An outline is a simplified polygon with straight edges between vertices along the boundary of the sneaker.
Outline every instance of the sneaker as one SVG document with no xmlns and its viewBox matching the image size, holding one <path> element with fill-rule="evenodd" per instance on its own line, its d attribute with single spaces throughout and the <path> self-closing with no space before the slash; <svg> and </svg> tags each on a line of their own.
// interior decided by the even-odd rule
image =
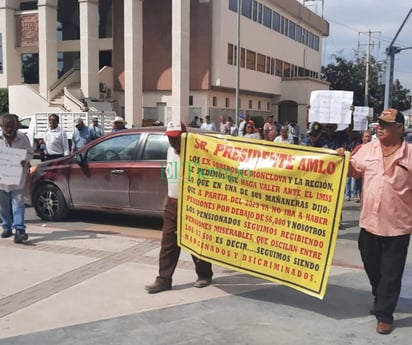
<svg viewBox="0 0 412 345">
<path fill-rule="evenodd" d="M 212 279 L 210 278 L 198 278 L 194 284 L 194 287 L 199 288 L 203 288 L 210 285 L 212 281 Z"/>
<path fill-rule="evenodd" d="M 12 230 L 4 230 L 1 234 L 1 238 L 8 238 L 12 236 L 13 236 Z"/>
<path fill-rule="evenodd" d="M 350 197 L 347 196 L 347 198 L 346 196 L 344 200 L 346 201 L 350 201 Z"/>
<path fill-rule="evenodd" d="M 28 237 L 27 233 L 18 231 L 17 230 L 14 238 L 14 242 L 17 243 L 21 243 L 26 240 L 28 239 Z"/>
<path fill-rule="evenodd" d="M 170 290 L 172 288 L 171 284 L 163 284 L 156 280 L 154 283 L 145 286 L 145 290 L 150 294 L 153 294 L 158 293 L 164 291 Z"/>
</svg>

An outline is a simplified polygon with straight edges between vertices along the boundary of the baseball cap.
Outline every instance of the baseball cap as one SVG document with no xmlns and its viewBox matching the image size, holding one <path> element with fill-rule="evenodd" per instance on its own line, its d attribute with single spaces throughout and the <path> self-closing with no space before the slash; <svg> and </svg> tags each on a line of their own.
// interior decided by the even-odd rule
<svg viewBox="0 0 412 345">
<path fill-rule="evenodd" d="M 238 117 L 240 119 L 244 119 L 244 115 L 243 114 L 239 114 Z"/>
<path fill-rule="evenodd" d="M 84 122 L 83 121 L 80 117 L 74 119 L 74 124 L 77 125 Z"/>
<path fill-rule="evenodd" d="M 186 132 L 186 126 L 181 122 L 179 122 L 181 123 L 172 121 L 168 123 L 167 128 L 165 133 L 167 136 L 174 137 L 178 137 L 182 132 Z"/>
<path fill-rule="evenodd" d="M 308 135 L 316 136 L 320 134 L 321 132 L 321 126 L 319 122 L 312 122 L 307 133 L 308 133 Z"/>
<path fill-rule="evenodd" d="M 384 110 L 383 110 L 379 117 L 377 118 L 380 120 L 389 123 L 400 123 L 404 124 L 405 119 L 404 118 L 403 114 L 397 110 L 393 108 L 389 108 Z"/>
</svg>

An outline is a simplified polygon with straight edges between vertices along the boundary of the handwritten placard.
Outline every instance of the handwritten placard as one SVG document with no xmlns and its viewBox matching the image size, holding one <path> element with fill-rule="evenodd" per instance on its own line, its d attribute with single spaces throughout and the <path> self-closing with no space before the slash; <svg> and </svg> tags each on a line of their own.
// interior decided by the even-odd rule
<svg viewBox="0 0 412 345">
<path fill-rule="evenodd" d="M 309 122 L 316 121 L 322 123 L 347 124 L 351 123 L 351 107 L 353 103 L 353 91 L 340 91 L 336 90 L 332 91 L 323 90 L 311 91 L 310 101 L 309 118 Z"/>
<path fill-rule="evenodd" d="M 4 147 L 0 147 L 0 189 L 6 189 L 5 186 L 9 187 L 15 185 L 19 185 L 22 177 L 23 169 L 21 165 L 21 161 L 25 160 L 27 154 L 26 150 L 13 148 Z"/>
</svg>

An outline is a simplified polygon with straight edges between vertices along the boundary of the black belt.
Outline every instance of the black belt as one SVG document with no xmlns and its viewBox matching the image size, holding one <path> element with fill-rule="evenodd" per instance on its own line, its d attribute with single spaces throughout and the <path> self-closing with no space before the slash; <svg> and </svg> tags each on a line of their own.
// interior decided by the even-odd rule
<svg viewBox="0 0 412 345">
<path fill-rule="evenodd" d="M 44 160 L 50 160 L 54 159 L 61 158 L 65 155 L 62 154 L 45 154 Z"/>
</svg>

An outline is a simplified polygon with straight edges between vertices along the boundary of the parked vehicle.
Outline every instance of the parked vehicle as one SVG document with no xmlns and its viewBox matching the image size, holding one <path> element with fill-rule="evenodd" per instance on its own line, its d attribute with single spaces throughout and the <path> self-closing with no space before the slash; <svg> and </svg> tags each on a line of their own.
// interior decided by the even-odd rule
<svg viewBox="0 0 412 345">
<path fill-rule="evenodd" d="M 145 127 L 124 130 L 109 134 L 97 139 L 70 156 L 43 162 L 32 168 L 31 172 L 26 184 L 26 202 L 33 205 L 38 216 L 44 220 L 55 221 L 64 219 L 68 214 L 70 210 L 96 210 L 105 212 L 138 215 L 162 216 L 167 193 L 167 182 L 164 171 L 169 144 L 164 127 Z"/>
<path fill-rule="evenodd" d="M 54 113 L 58 115 L 60 121 L 59 125 L 66 133 L 70 142 L 71 140 L 74 129 L 74 120 L 79 117 L 83 119 L 84 123 L 87 125 L 91 124 L 93 115 L 99 117 L 99 122 L 104 128 L 106 134 L 112 131 L 112 123 L 116 116 L 116 112 L 111 111 L 105 112 L 91 112 L 66 112 Z M 48 126 L 48 118 L 51 113 L 49 112 L 39 112 L 31 116 L 21 117 L 20 122 L 21 126 L 20 130 L 27 135 L 32 146 L 36 152 L 38 149 L 39 141 L 44 138 L 44 134 Z"/>
</svg>

